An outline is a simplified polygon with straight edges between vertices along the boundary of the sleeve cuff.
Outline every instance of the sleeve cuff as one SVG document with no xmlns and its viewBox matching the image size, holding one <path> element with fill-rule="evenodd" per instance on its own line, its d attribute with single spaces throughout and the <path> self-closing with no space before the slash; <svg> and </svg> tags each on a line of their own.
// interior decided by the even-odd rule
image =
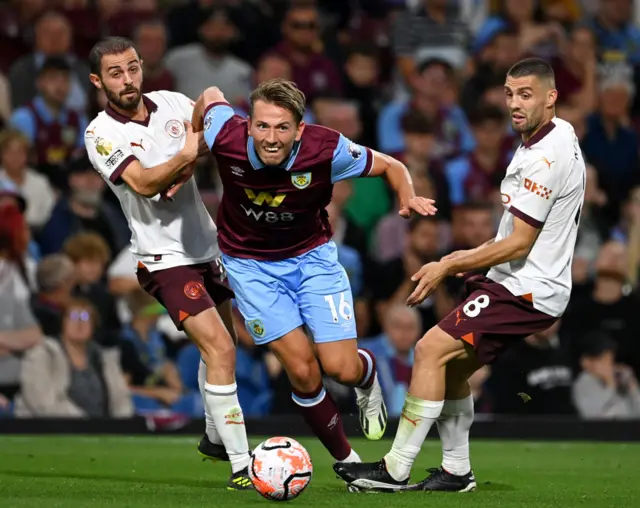
<svg viewBox="0 0 640 508">
<path fill-rule="evenodd" d="M 365 167 L 360 175 L 360 177 L 365 177 L 369 176 L 370 173 L 373 166 L 374 158 L 374 154 L 370 148 L 366 147 L 365 146 L 367 160 L 366 163 Z"/>
<path fill-rule="evenodd" d="M 210 104 L 206 107 L 203 113 L 203 119 L 204 119 L 210 110 L 217 106 L 227 106 L 231 108 L 231 105 L 227 102 L 219 101 Z"/>
<path fill-rule="evenodd" d="M 121 175 L 130 163 L 137 159 L 134 155 L 130 155 L 125 158 L 111 174 L 109 178 L 113 184 L 118 185 L 122 183 L 120 179 Z"/>
<path fill-rule="evenodd" d="M 545 223 L 534 218 L 518 209 L 513 206 L 509 207 L 509 212 L 516 217 L 520 219 L 529 225 L 537 229 L 541 229 Z"/>
</svg>

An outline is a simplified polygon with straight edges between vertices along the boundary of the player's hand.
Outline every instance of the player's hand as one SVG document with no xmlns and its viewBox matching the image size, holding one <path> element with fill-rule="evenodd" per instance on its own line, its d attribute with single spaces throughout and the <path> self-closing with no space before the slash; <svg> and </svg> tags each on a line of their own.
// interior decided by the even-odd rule
<svg viewBox="0 0 640 508">
<path fill-rule="evenodd" d="M 406 219 L 410 218 L 412 210 L 424 216 L 435 215 L 438 209 L 434 206 L 435 202 L 434 200 L 416 196 L 409 199 L 406 203 L 402 203 L 399 215 Z"/>
<path fill-rule="evenodd" d="M 195 162 L 191 162 L 186 168 L 169 188 L 162 192 L 161 196 L 163 200 L 168 200 L 172 199 L 183 185 L 193 176 L 195 168 Z"/>
<path fill-rule="evenodd" d="M 424 301 L 449 274 L 445 264 L 441 262 L 432 262 L 422 266 L 420 270 L 412 276 L 411 280 L 418 283 L 418 285 L 408 298 L 406 302 L 408 306 L 415 306 Z"/>
<path fill-rule="evenodd" d="M 200 134 L 195 132 L 190 122 L 186 121 L 184 123 L 186 137 L 184 147 L 182 148 L 181 153 L 188 163 L 195 161 L 198 156 L 199 147 L 200 141 Z"/>
</svg>

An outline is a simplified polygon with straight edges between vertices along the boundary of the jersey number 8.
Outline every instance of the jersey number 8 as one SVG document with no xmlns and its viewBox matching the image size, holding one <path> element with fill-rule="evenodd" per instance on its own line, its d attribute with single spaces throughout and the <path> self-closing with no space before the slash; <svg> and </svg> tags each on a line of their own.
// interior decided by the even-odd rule
<svg viewBox="0 0 640 508">
<path fill-rule="evenodd" d="M 338 312 L 341 318 L 347 321 L 352 319 L 353 315 L 353 311 L 349 303 L 345 299 L 345 294 L 343 291 L 340 295 L 340 299 L 337 309 L 334 300 L 334 295 L 326 295 L 324 298 L 328 304 L 332 315 L 333 322 L 337 323 L 339 320 Z"/>
<path fill-rule="evenodd" d="M 464 305 L 463 310 L 464 314 L 469 317 L 473 318 L 479 315 L 482 309 L 488 307 L 490 300 L 488 296 L 483 294 L 474 299 L 469 301 Z"/>
</svg>

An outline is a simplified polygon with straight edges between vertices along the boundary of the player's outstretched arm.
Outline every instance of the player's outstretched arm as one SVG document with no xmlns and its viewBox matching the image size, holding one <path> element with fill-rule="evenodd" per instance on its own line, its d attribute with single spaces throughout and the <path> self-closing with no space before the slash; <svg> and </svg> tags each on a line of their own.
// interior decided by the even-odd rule
<svg viewBox="0 0 640 508">
<path fill-rule="evenodd" d="M 166 162 L 150 168 L 143 168 L 139 161 L 136 159 L 129 163 L 122 173 L 121 178 L 137 193 L 146 197 L 152 197 L 168 188 L 176 179 L 191 163 L 195 161 L 198 155 L 198 141 L 199 135 L 194 133 L 190 123 L 185 122 L 186 138 L 185 145 L 179 152 Z"/>
<path fill-rule="evenodd" d="M 411 177 L 408 170 L 404 164 L 391 156 L 372 150 L 373 161 L 371 169 L 367 176 L 383 176 L 388 182 L 399 198 L 400 208 L 399 213 L 402 217 L 407 218 L 411 217 L 411 212 L 414 211 L 422 215 L 434 215 L 437 211 L 434 200 L 423 197 L 416 196 Z"/>
<path fill-rule="evenodd" d="M 486 245 L 481 248 L 468 251 L 457 257 L 426 264 L 417 273 L 412 276 L 411 280 L 419 283 L 407 300 L 407 305 L 414 306 L 425 300 L 446 277 L 460 273 L 475 271 L 519 259 L 527 255 L 533 246 L 539 233 L 540 229 L 527 223 L 515 215 L 513 221 L 513 232 L 505 238 Z"/>
</svg>

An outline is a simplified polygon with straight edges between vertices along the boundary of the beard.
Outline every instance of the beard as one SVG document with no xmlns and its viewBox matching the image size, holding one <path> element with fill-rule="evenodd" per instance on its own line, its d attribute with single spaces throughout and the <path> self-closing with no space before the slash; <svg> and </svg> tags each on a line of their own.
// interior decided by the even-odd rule
<svg viewBox="0 0 640 508">
<path fill-rule="evenodd" d="M 132 86 L 127 87 L 126 89 L 119 93 L 117 93 L 107 88 L 103 82 L 103 88 L 108 101 L 121 109 L 128 111 L 132 111 L 136 110 L 141 100 L 142 95 L 140 90 Z M 125 97 L 125 94 L 130 92 L 135 92 L 135 96 L 131 99 Z"/>
</svg>

